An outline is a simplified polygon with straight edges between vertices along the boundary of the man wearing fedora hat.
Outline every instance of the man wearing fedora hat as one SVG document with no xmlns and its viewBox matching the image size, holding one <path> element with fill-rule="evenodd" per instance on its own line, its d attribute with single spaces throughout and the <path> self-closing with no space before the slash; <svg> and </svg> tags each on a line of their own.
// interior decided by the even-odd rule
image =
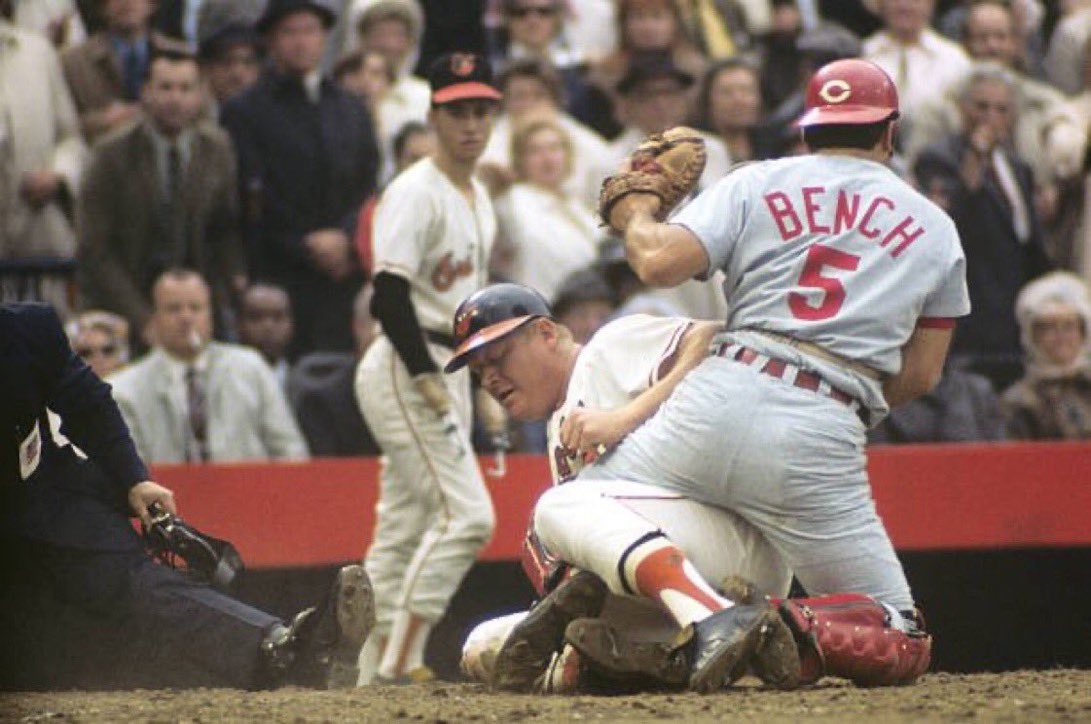
<svg viewBox="0 0 1091 724">
<path fill-rule="evenodd" d="M 335 14 L 326 4 L 310 0 L 270 0 L 256 26 L 266 42 L 269 64 L 255 85 L 229 100 L 223 107 L 222 120 L 232 137 L 239 157 L 239 178 L 252 277 L 280 285 L 289 292 L 298 331 L 291 354 L 296 355 L 316 350 L 350 351 L 353 346 L 351 332 L 352 302 L 363 281 L 350 239 L 352 222 L 363 200 L 374 191 L 379 156 L 369 112 L 357 98 L 320 75 L 320 63 Z"/>
</svg>

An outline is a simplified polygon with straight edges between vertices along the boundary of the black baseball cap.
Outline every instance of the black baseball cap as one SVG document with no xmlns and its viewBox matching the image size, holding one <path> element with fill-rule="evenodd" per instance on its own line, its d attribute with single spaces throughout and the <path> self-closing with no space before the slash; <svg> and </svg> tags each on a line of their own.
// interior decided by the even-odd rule
<svg viewBox="0 0 1091 724">
<path fill-rule="evenodd" d="M 439 57 L 429 67 L 428 80 L 432 93 L 431 101 L 434 106 L 469 99 L 484 99 L 498 101 L 504 96 L 493 84 L 492 72 L 489 64 L 483 56 L 468 52 L 453 52 Z"/>
</svg>

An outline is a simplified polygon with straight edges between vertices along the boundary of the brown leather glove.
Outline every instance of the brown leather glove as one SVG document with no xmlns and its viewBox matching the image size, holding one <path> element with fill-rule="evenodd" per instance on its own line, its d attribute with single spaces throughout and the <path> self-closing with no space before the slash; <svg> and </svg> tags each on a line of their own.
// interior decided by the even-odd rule
<svg viewBox="0 0 1091 724">
<path fill-rule="evenodd" d="M 707 156 L 704 140 L 696 130 L 681 126 L 648 137 L 630 156 L 628 170 L 605 178 L 600 191 L 599 210 L 602 221 L 618 233 L 623 233 L 633 210 L 631 206 L 639 196 L 629 199 L 630 195 L 650 194 L 661 201 L 652 215 L 661 222 L 695 188 L 705 167 Z M 647 204 L 644 199 L 639 205 Z"/>
</svg>

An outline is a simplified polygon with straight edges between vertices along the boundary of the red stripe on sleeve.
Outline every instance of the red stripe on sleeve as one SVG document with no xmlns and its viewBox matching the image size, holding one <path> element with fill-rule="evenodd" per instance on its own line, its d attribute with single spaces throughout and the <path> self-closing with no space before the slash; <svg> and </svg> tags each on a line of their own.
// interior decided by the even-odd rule
<svg viewBox="0 0 1091 724">
<path fill-rule="evenodd" d="M 951 329 L 955 327 L 956 322 L 955 318 L 926 317 L 922 317 L 918 319 L 916 327 L 920 328 L 941 329 Z"/>
</svg>

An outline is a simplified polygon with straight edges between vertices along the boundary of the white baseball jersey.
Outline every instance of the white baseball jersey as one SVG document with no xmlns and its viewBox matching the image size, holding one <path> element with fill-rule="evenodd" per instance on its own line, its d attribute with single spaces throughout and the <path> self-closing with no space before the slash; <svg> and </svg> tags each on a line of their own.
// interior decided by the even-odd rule
<svg viewBox="0 0 1091 724">
<path fill-rule="evenodd" d="M 549 419 L 547 430 L 551 469 L 554 483 L 558 484 L 573 478 L 587 462 L 572 454 L 560 444 L 560 427 L 569 411 L 580 406 L 607 410 L 619 408 L 656 383 L 670 368 L 682 337 L 693 324 L 692 320 L 674 317 L 659 317 L 635 313 L 611 322 L 599 329 L 579 353 L 568 384 L 565 400 Z"/>
<path fill-rule="evenodd" d="M 954 224 L 946 214 L 880 163 L 849 156 L 810 155 L 744 165 L 704 192 L 670 220 L 691 230 L 706 248 L 711 270 L 722 269 L 726 275 L 724 288 L 729 308 L 727 330 L 765 329 L 812 342 L 832 352 L 892 375 L 901 370 L 900 350 L 918 325 L 947 326 L 971 310 L 964 275 L 965 260 Z M 878 383 L 839 366 L 811 361 L 827 380 L 881 412 L 886 408 Z"/>
<path fill-rule="evenodd" d="M 479 181 L 473 178 L 474 205 L 427 156 L 398 175 L 383 193 L 376 212 L 373 238 L 374 268 L 376 273 L 383 271 L 403 277 L 410 282 L 410 298 L 422 328 L 450 335 L 454 311 L 462 300 L 486 284 L 488 260 L 496 233 L 496 221 L 487 191 Z"/>
</svg>

